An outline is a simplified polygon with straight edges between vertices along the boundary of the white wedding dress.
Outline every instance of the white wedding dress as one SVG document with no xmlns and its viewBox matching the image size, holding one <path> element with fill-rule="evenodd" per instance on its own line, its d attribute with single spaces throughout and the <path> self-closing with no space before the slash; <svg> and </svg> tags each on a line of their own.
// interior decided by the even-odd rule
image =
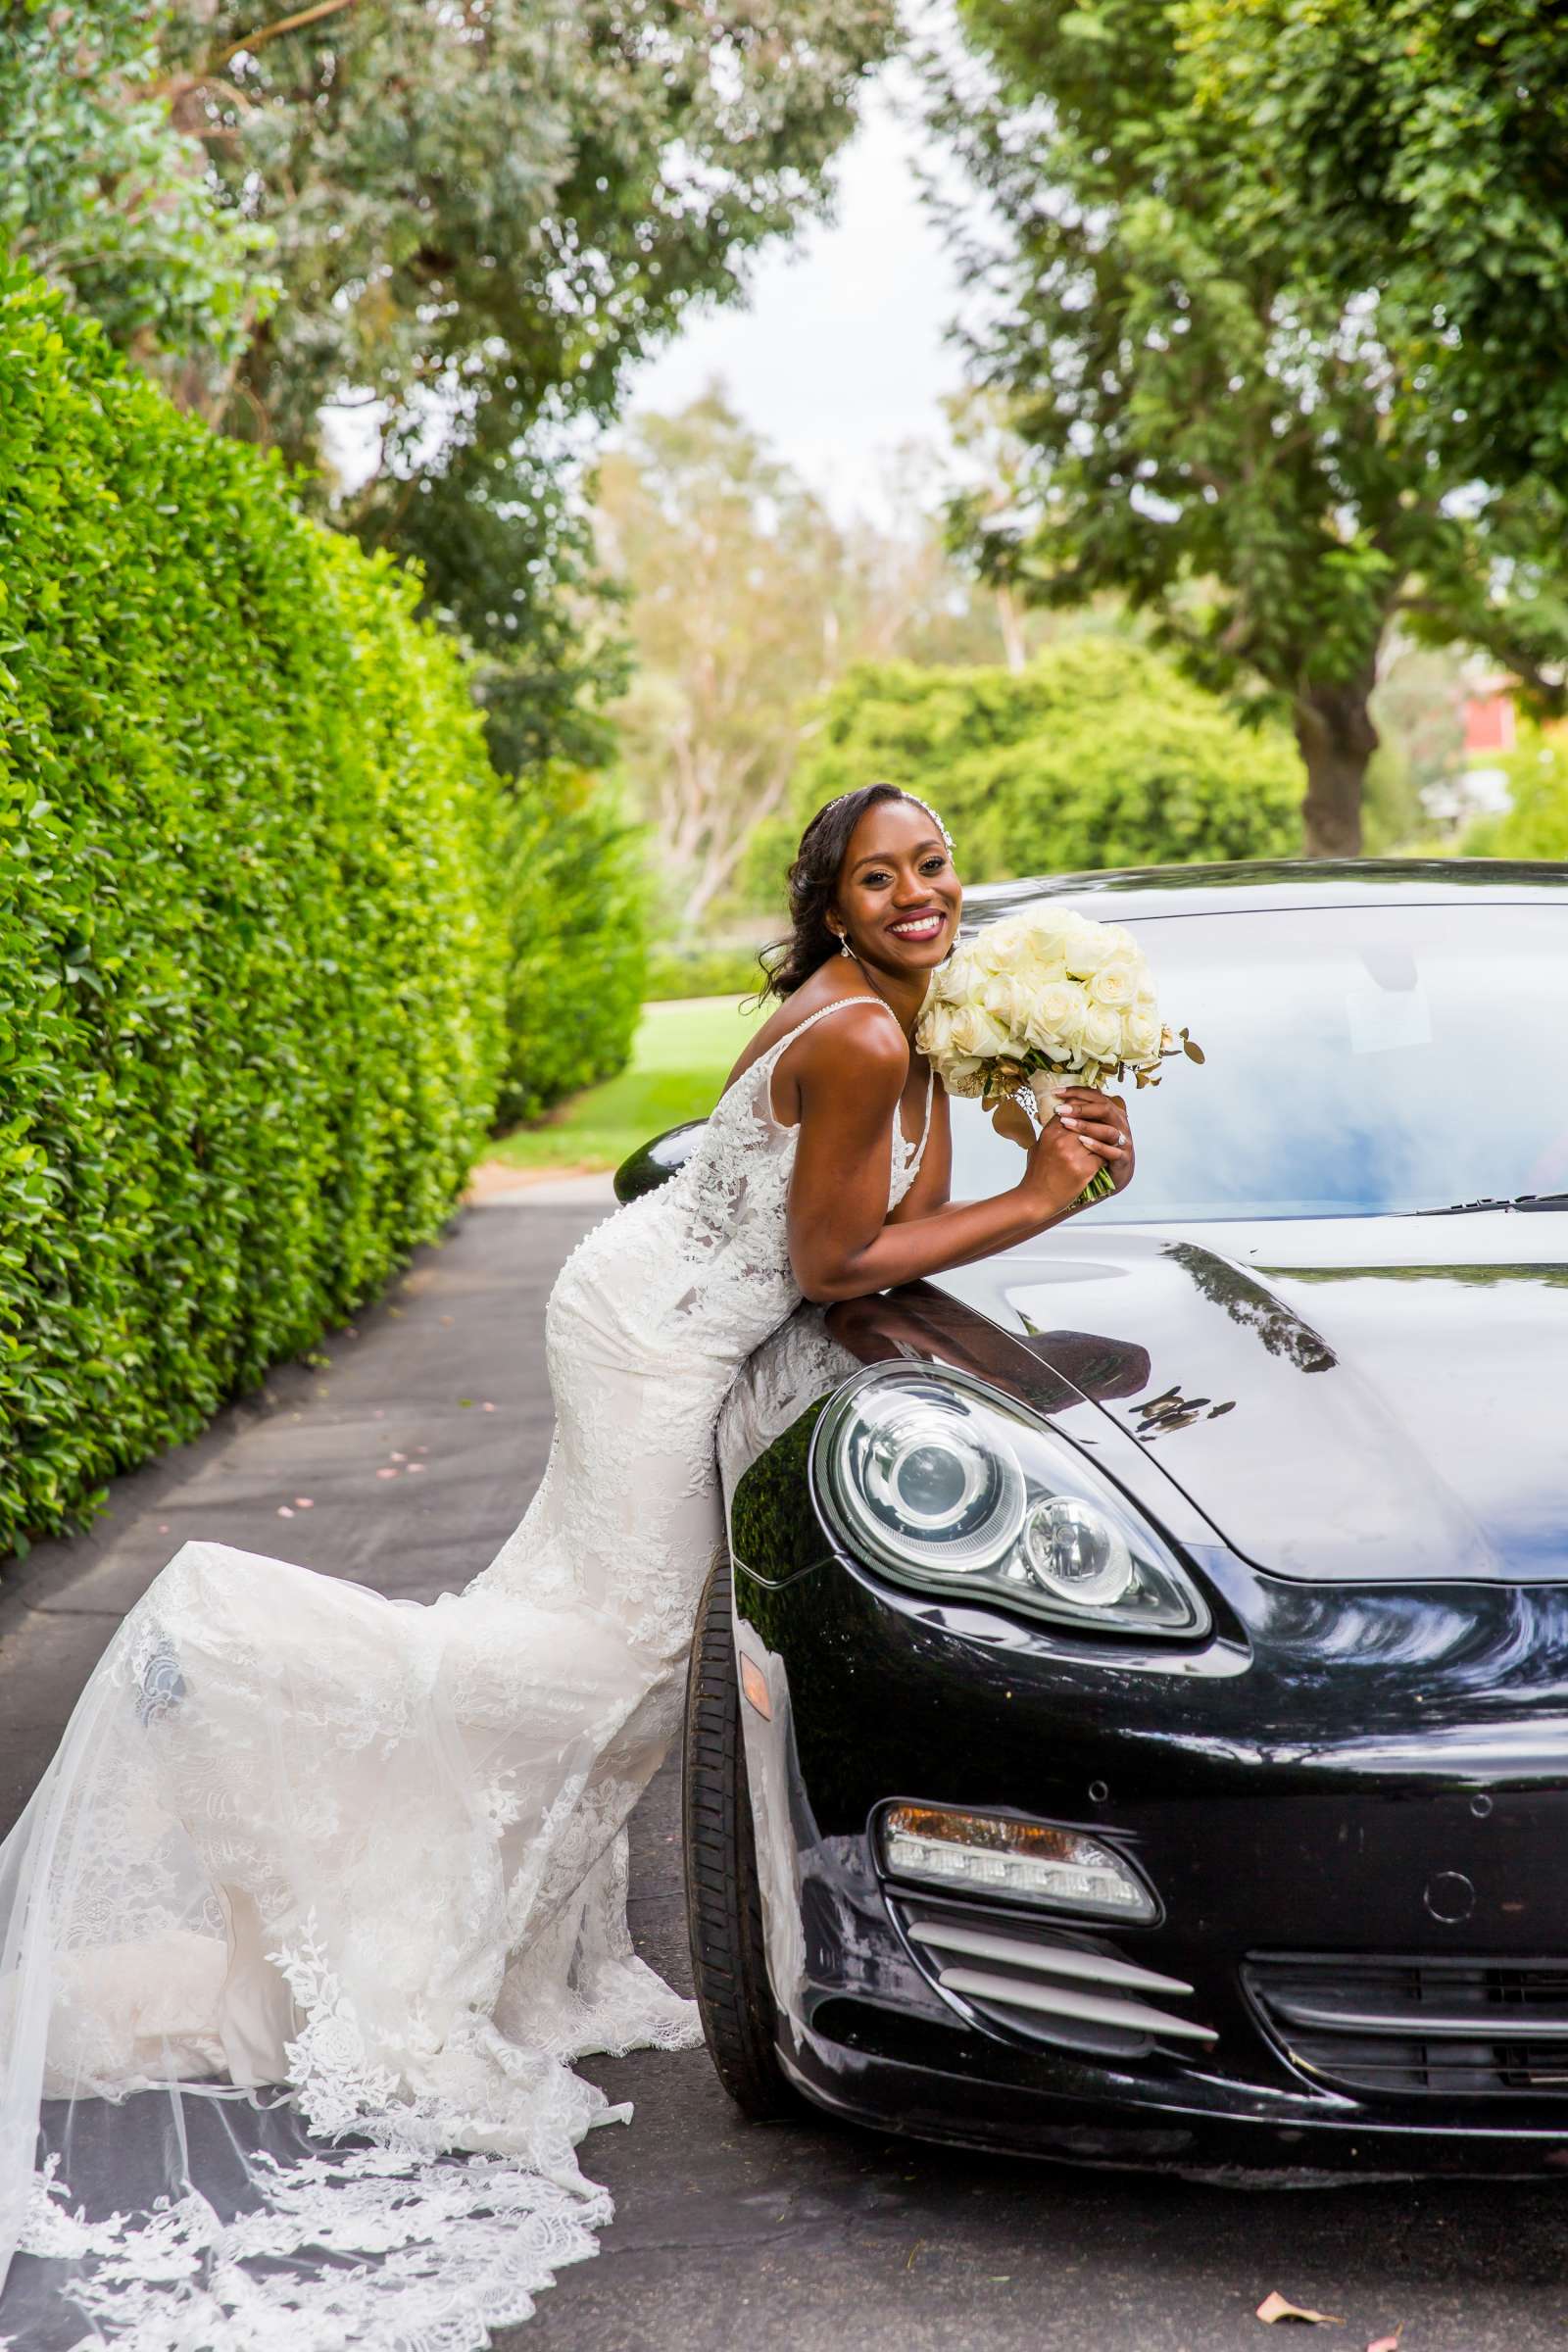
<svg viewBox="0 0 1568 2352">
<path fill-rule="evenodd" d="M 799 1303 L 785 1231 L 795 1134 L 773 1115 L 771 1078 L 793 1038 L 829 1013 L 876 1001 L 855 996 L 818 1008 L 729 1089 L 680 1175 L 599 1225 L 567 1260 L 549 1300 L 545 1338 L 558 1423 L 545 1476 L 524 1518 L 492 1563 L 462 1592 L 424 1606 L 210 1542 L 184 1544 L 113 1638 L 0 1864 L 0 2264 L 20 2244 L 0 2305 L 0 2341 L 26 2352 L 103 2343 L 136 2352 L 472 2352 L 497 2326 L 523 2318 L 558 2268 L 593 2252 L 611 2200 L 580 2174 L 574 2149 L 588 2127 L 628 2115 L 570 2070 L 583 2054 L 698 2042 L 696 2013 L 634 1955 L 626 1924 L 626 1820 L 676 1730 L 694 1606 L 721 1532 L 712 1430 L 738 1365 Z M 913 1182 L 931 1118 L 914 1146 L 894 1120 L 890 1206 Z"/>
</svg>

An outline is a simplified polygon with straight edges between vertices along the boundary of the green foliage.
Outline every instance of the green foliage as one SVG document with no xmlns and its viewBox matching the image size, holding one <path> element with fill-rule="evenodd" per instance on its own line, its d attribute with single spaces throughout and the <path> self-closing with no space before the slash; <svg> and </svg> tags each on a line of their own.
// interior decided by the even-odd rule
<svg viewBox="0 0 1568 2352">
<path fill-rule="evenodd" d="M 974 257 L 987 296 L 977 357 L 983 378 L 1007 396 L 1008 425 L 1027 454 L 1010 507 L 989 515 L 977 500 L 958 518 L 988 574 L 1038 601 L 1066 608 L 1118 589 L 1202 684 L 1268 695 L 1290 714 L 1307 771 L 1306 841 L 1312 851 L 1351 852 L 1359 845 L 1361 786 L 1377 738 L 1367 710 L 1385 635 L 1398 614 L 1429 640 L 1481 643 L 1528 676 L 1565 644 L 1561 500 L 1537 480 L 1483 490 L 1446 438 L 1414 352 L 1383 339 L 1380 308 L 1293 229 L 1291 206 L 1306 163 L 1273 118 L 1245 139 L 1212 101 L 1215 70 L 1193 39 L 1196 0 L 965 0 L 960 17 L 974 55 L 948 69 L 937 114 L 983 188 L 1002 233 L 995 258 Z M 1234 53 L 1256 51 L 1266 79 L 1274 22 L 1375 17 L 1374 0 L 1263 0 L 1255 9 L 1213 0 Z M 1348 175 L 1334 181 L 1334 229 L 1354 238 L 1359 185 Z M 1445 299 L 1444 271 L 1412 248 L 1409 262 Z"/>
<path fill-rule="evenodd" d="M 1515 749 L 1495 761 L 1508 776 L 1513 802 L 1507 812 L 1476 818 L 1467 830 L 1461 847 L 1465 855 L 1525 859 L 1568 860 L 1568 737 L 1560 726 L 1546 731 L 1527 721 L 1520 727 Z"/>
<path fill-rule="evenodd" d="M 636 416 L 599 469 L 599 535 L 602 552 L 623 591 L 638 669 L 617 710 L 624 767 L 636 804 L 660 845 L 661 913 L 687 941 L 703 940 L 744 906 L 778 916 L 797 831 L 784 813 L 796 755 L 810 727 L 809 707 L 855 660 L 906 657 L 925 662 L 997 661 L 1006 649 L 995 598 L 953 562 L 913 452 L 901 453 L 900 528 L 836 521 L 810 487 L 751 429 L 716 383 L 675 416 Z"/>
<path fill-rule="evenodd" d="M 0 224 L 183 402 L 239 438 L 261 440 L 306 470 L 300 490 L 367 546 L 418 562 L 432 609 L 476 650 L 492 758 L 504 773 L 605 758 L 604 701 L 624 683 L 624 663 L 600 617 L 582 480 L 586 426 L 613 416 L 628 368 L 670 336 L 691 303 L 737 298 L 754 249 L 790 232 L 829 202 L 829 163 L 852 129 L 862 77 L 894 37 L 892 0 L 726 0 L 697 9 L 675 0 L 333 0 L 306 9 L 241 0 L 20 0 L 0 11 Z M 352 484 L 333 472 L 341 422 L 355 424 Z"/>
<path fill-rule="evenodd" d="M 180 13 L 165 43 L 168 60 L 190 83 L 186 110 L 233 205 L 274 229 L 287 301 L 249 354 L 238 387 L 292 455 L 317 450 L 321 407 L 351 387 L 385 404 L 388 502 L 411 473 L 442 470 L 429 452 L 432 404 L 447 398 L 461 418 L 499 411 L 512 434 L 565 413 L 605 417 L 614 410 L 624 368 L 665 337 L 693 300 L 732 299 L 742 290 L 748 253 L 825 206 L 828 163 L 851 130 L 861 78 L 888 47 L 896 25 L 889 0 L 719 0 L 698 9 L 670 0 L 502 0 L 461 9 L 444 0 L 359 0 L 289 27 L 290 9 L 259 35 L 255 0 L 211 0 Z"/>
<path fill-rule="evenodd" d="M 1183 678 L 1168 660 L 1131 641 L 1087 636 L 1045 649 L 1021 673 L 996 668 L 921 670 L 908 663 L 865 665 L 851 672 L 825 702 L 821 727 L 796 780 L 796 814 L 802 823 L 825 801 L 878 779 L 902 784 L 928 800 L 955 832 L 959 870 L 973 882 L 1055 871 L 1291 854 L 1298 844 L 1296 760 L 1279 727 L 1245 728 L 1216 699 Z"/>
<path fill-rule="evenodd" d="M 297 515 L 274 467 L 181 416 L 29 271 L 0 259 L 0 1548 L 65 1524 L 102 1477 L 194 1432 L 219 1402 L 362 1300 L 447 1214 L 488 1119 L 500 1053 L 501 961 L 485 904 L 498 798 L 459 656 L 413 614 L 414 583 Z"/>
<path fill-rule="evenodd" d="M 625 1063 L 645 992 L 646 946 L 645 890 L 634 832 L 585 774 L 557 765 L 531 780 L 528 791 L 512 805 L 502 831 L 499 858 L 500 895 L 507 926 L 507 1055 L 497 1107 L 497 1123 L 504 1126 L 538 1117 L 563 1097 L 612 1075 Z"/>
<path fill-rule="evenodd" d="M 169 0 L 12 0 L 0 20 L 0 235 L 98 316 L 114 338 L 144 356 L 197 353 L 224 364 L 242 352 L 276 289 L 260 265 L 271 237 L 243 212 L 224 203 L 200 141 L 177 127 L 169 91 L 159 87 L 160 48 L 172 34 L 176 15 Z"/>
<path fill-rule="evenodd" d="M 1305 6 L 1298 0 L 1186 0 L 1178 15 L 1198 102 L 1249 167 L 1240 178 L 1247 203 L 1268 209 L 1271 239 L 1312 274 L 1351 295 L 1376 291 L 1380 335 L 1398 352 L 1452 467 L 1495 482 L 1538 471 L 1568 491 L 1568 214 L 1561 164 L 1568 141 L 1568 54 L 1560 12 L 1530 0 L 1344 0 Z"/>
<path fill-rule="evenodd" d="M 662 943 L 650 950 L 645 982 L 646 1000 L 656 1002 L 700 998 L 751 997 L 760 988 L 763 974 L 757 953 L 743 948 L 687 949 Z"/>
<path fill-rule="evenodd" d="M 803 706 L 831 682 L 845 638 L 853 636 L 855 581 L 844 539 L 817 497 L 763 446 L 715 386 L 675 416 L 641 416 L 602 466 L 599 488 L 600 542 L 606 558 L 629 591 L 628 617 L 639 663 L 630 691 L 618 710 L 625 762 L 640 810 L 659 843 L 666 912 L 689 936 L 702 937 L 715 899 L 733 889 L 749 837 L 784 801 L 800 737 Z"/>
</svg>

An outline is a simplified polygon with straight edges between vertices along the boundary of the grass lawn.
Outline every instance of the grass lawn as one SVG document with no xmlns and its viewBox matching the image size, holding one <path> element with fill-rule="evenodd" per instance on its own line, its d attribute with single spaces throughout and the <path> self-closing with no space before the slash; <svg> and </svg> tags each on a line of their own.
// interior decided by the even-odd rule
<svg viewBox="0 0 1568 2352">
<path fill-rule="evenodd" d="M 739 999 L 721 998 L 646 1005 L 627 1067 L 612 1080 L 568 1099 L 543 1122 L 491 1141 L 484 1156 L 521 1168 L 614 1168 L 639 1145 L 667 1127 L 708 1113 L 753 1029 L 771 1007 L 743 1015 Z"/>
</svg>

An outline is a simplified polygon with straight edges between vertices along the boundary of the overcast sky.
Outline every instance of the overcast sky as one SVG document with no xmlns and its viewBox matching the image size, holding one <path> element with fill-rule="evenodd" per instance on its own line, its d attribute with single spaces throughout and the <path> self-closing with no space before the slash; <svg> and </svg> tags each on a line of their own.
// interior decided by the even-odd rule
<svg viewBox="0 0 1568 2352">
<path fill-rule="evenodd" d="M 910 437 L 941 442 L 945 425 L 938 403 L 959 383 L 957 357 L 944 342 L 944 330 L 960 306 L 956 278 L 940 235 L 923 212 L 915 172 L 916 158 L 930 152 L 911 120 L 909 71 L 896 61 L 872 84 L 858 132 L 838 159 L 836 218 L 761 258 L 748 307 L 695 314 L 684 331 L 632 379 L 629 407 L 670 411 L 695 398 L 714 376 L 722 380 L 739 412 L 841 512 L 884 512 L 878 469 L 883 457 Z"/>
</svg>

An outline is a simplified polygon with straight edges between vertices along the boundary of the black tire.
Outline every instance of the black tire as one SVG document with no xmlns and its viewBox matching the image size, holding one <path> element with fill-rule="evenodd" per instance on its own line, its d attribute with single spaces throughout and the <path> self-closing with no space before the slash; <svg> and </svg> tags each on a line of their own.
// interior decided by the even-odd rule
<svg viewBox="0 0 1568 2352">
<path fill-rule="evenodd" d="M 686 1899 L 695 1988 L 709 2049 L 724 2088 L 748 2118 L 760 2122 L 791 2113 L 798 2103 L 776 2058 L 776 2009 L 767 1976 L 754 1832 L 740 1718 L 740 1698 L 731 1613 L 731 1572 L 727 1553 L 719 1553 L 699 1606 L 688 1678 L 683 1783 L 683 1822 Z"/>
</svg>

